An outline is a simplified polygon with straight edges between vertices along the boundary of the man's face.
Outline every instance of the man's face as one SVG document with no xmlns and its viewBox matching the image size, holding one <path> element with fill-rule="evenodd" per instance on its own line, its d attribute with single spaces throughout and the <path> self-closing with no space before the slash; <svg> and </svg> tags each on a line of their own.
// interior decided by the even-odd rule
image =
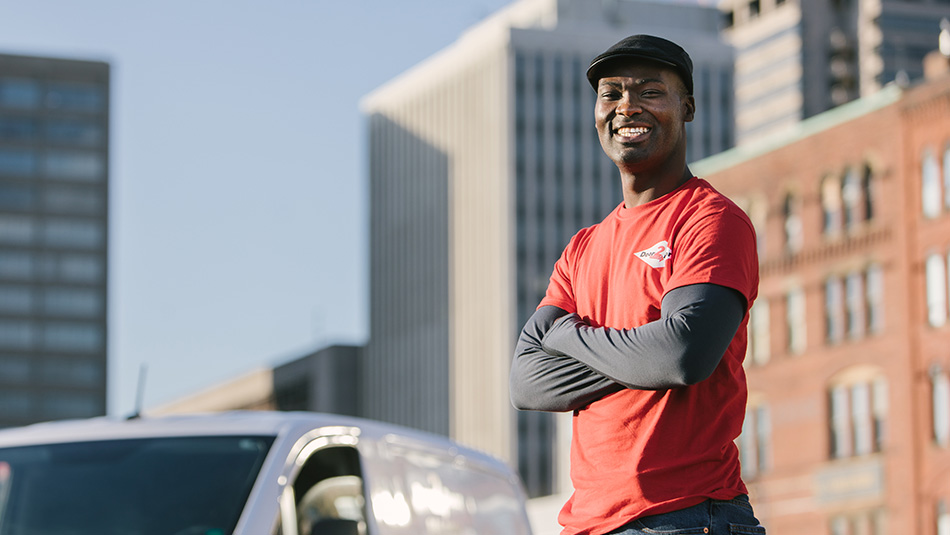
<svg viewBox="0 0 950 535">
<path fill-rule="evenodd" d="M 599 80 L 595 108 L 595 124 L 603 149 L 609 158 L 619 166 L 635 173 L 658 169 L 679 151 L 685 156 L 686 138 L 684 122 L 692 121 L 695 108 L 693 97 L 686 94 L 684 83 L 672 69 L 655 62 L 631 60 L 616 62 L 607 68 Z"/>
</svg>

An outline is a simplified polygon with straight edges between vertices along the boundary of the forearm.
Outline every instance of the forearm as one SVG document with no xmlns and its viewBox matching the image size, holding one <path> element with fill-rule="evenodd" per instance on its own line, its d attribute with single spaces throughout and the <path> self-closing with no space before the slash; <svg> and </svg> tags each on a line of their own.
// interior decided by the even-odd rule
<svg viewBox="0 0 950 535">
<path fill-rule="evenodd" d="M 669 292 L 661 304 L 661 319 L 636 328 L 626 330 L 591 327 L 575 314 L 558 318 L 542 339 L 542 349 L 548 354 L 572 357 L 599 373 L 629 388 L 656 390 L 686 386 L 705 380 L 712 374 L 732 340 L 745 313 L 745 301 L 735 290 L 711 284 L 698 284 L 675 289 Z"/>
<path fill-rule="evenodd" d="M 510 370 L 509 387 L 511 402 L 517 409 L 561 412 L 579 409 L 609 393 L 621 390 L 623 386 L 595 372 L 588 366 L 571 357 L 564 355 L 551 355 L 541 348 L 541 340 L 546 332 L 557 319 L 568 314 L 564 310 L 551 306 L 546 306 L 535 312 L 526 324 L 519 338 Z"/>
</svg>

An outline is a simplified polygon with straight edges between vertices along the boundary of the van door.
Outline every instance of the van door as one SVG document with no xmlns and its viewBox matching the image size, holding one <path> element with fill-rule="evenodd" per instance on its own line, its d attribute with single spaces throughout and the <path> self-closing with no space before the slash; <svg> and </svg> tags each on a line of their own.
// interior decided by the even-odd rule
<svg viewBox="0 0 950 535">
<path fill-rule="evenodd" d="M 312 441 L 301 450 L 295 461 L 296 469 L 291 475 L 291 482 L 285 486 L 281 501 L 282 535 L 369 535 L 366 519 L 366 502 L 363 489 L 363 479 L 359 453 L 355 446 L 347 443 L 356 441 L 324 436 Z"/>
<path fill-rule="evenodd" d="M 439 535 L 480 534 L 530 535 L 530 528 L 524 506 L 524 497 L 519 483 L 507 467 L 460 453 L 457 448 L 447 448 L 390 434 L 385 440 L 361 449 L 366 474 L 365 483 L 370 502 L 367 507 L 380 535 Z"/>
</svg>

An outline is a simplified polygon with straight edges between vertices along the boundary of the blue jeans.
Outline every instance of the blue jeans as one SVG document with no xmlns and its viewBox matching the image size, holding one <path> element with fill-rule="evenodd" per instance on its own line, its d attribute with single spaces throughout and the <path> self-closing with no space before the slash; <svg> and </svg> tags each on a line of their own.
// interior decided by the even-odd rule
<svg viewBox="0 0 950 535">
<path fill-rule="evenodd" d="M 672 512 L 639 518 L 609 533 L 608 535 L 636 535 L 640 534 L 657 535 L 763 535 L 767 532 L 759 523 L 754 514 L 753 509 L 746 495 L 740 495 L 730 500 L 708 500 L 698 505 Z"/>
</svg>

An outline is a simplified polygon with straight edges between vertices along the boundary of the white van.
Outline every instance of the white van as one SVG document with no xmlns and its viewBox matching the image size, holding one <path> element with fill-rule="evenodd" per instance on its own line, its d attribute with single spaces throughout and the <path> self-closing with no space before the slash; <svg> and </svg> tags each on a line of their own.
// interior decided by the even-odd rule
<svg viewBox="0 0 950 535">
<path fill-rule="evenodd" d="M 228 413 L 114 420 L 105 418 L 47 423 L 0 431 L 0 535 L 417 535 L 421 534 L 482 535 L 531 535 L 521 485 L 507 465 L 487 455 L 458 445 L 446 438 L 357 418 L 311 413 L 263 412 Z"/>
</svg>

